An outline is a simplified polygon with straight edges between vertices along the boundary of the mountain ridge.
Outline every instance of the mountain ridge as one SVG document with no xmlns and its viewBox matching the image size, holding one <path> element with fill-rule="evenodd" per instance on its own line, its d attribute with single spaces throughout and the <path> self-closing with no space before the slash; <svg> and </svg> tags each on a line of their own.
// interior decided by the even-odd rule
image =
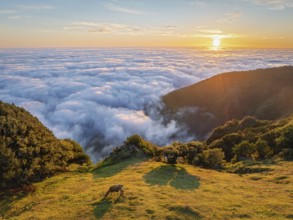
<svg viewBox="0 0 293 220">
<path fill-rule="evenodd" d="M 223 73 L 204 80 L 194 84 L 174 91 L 162 97 L 165 107 L 162 112 L 167 120 L 174 119 L 181 124 L 186 125 L 190 134 L 195 134 L 201 138 L 205 137 L 212 129 L 228 120 L 234 119 L 240 119 L 246 116 L 254 116 L 260 119 L 269 120 L 274 120 L 290 116 L 293 112 L 293 100 L 289 98 L 293 95 L 293 66 L 279 67 L 247 71 L 231 72 Z M 181 110 L 185 114 L 178 114 Z M 188 109 L 193 108 L 193 111 L 188 111 Z"/>
</svg>

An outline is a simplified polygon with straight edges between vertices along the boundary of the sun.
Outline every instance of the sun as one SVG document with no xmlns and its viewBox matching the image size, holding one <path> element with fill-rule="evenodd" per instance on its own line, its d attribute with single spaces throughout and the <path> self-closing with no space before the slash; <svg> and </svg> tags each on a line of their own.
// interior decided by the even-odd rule
<svg viewBox="0 0 293 220">
<path fill-rule="evenodd" d="M 213 38 L 213 42 L 212 43 L 214 48 L 219 48 L 221 44 L 221 40 L 218 38 Z"/>
</svg>

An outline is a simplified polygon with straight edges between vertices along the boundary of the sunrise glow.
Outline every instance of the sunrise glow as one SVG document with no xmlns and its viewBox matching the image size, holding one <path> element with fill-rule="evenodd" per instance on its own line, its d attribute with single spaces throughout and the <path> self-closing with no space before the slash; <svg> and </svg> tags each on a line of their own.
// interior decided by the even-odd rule
<svg viewBox="0 0 293 220">
<path fill-rule="evenodd" d="M 293 48 L 293 30 L 289 21 L 293 19 L 293 5 L 288 0 L 270 1 L 252 0 L 240 1 L 230 4 L 228 0 L 218 1 L 209 1 L 195 0 L 185 1 L 171 0 L 167 2 L 154 0 L 126 1 L 103 0 L 99 1 L 47 1 L 43 4 L 36 0 L 25 1 L 17 0 L 13 1 L 0 1 L 0 27 L 1 31 L 0 40 L 0 48 L 39 47 L 203 47 L 207 48 L 212 47 L 277 48 Z M 225 39 L 225 45 L 221 45 L 221 39 Z"/>
<path fill-rule="evenodd" d="M 214 38 L 212 43 L 214 48 L 218 48 L 217 49 L 220 47 L 221 43 L 220 39 L 218 38 Z"/>
</svg>

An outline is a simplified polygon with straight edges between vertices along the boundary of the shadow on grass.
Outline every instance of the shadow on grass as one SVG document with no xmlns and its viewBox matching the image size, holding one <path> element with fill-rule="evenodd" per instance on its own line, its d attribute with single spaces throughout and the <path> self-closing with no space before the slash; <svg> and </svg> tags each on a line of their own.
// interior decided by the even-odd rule
<svg viewBox="0 0 293 220">
<path fill-rule="evenodd" d="M 183 168 L 181 167 L 177 167 L 173 165 L 163 165 L 151 171 L 145 175 L 144 174 L 144 178 L 145 182 L 151 185 L 169 185 L 177 189 L 188 190 L 193 190 L 199 187 L 199 180 L 197 177 L 190 174 Z"/>
<path fill-rule="evenodd" d="M 109 200 L 103 199 L 98 202 L 94 204 L 92 204 L 96 206 L 94 210 L 94 214 L 96 218 L 97 219 L 101 219 L 111 207 L 112 206 L 112 202 Z"/>
<path fill-rule="evenodd" d="M 135 164 L 140 163 L 146 160 L 148 158 L 142 157 L 140 158 L 130 158 L 118 163 L 110 165 L 106 165 L 98 168 L 92 171 L 92 174 L 93 172 L 95 178 L 104 178 L 113 176 L 128 167 Z"/>
<path fill-rule="evenodd" d="M 273 170 L 269 168 L 257 167 L 252 167 L 246 166 L 248 167 L 242 167 L 235 171 L 235 173 L 240 174 L 248 174 L 259 173 L 272 171 Z"/>
<path fill-rule="evenodd" d="M 28 195 L 29 193 L 34 192 L 34 191 L 33 187 L 29 186 L 27 187 L 12 189 L 2 192 L 0 192 L 0 219 L 3 218 L 5 218 L 3 219 L 14 217 L 10 215 L 13 215 L 17 213 L 12 213 L 8 215 L 7 213 L 15 203 Z M 22 210 L 17 210 L 20 211 Z"/>
<path fill-rule="evenodd" d="M 2 218 L 4 218 L 9 217 L 6 214 L 10 209 L 13 204 L 25 196 L 21 195 L 10 196 L 6 195 L 0 195 L 0 220 L 2 216 Z"/>
<path fill-rule="evenodd" d="M 124 197 L 119 196 L 117 197 L 116 197 L 112 195 L 105 199 L 105 197 L 98 202 L 91 205 L 96 206 L 94 209 L 94 214 L 96 219 L 102 219 L 103 217 L 108 211 L 112 206 L 112 205 L 117 203 L 122 202 L 124 201 Z"/>
<path fill-rule="evenodd" d="M 186 206 L 173 206 L 169 207 L 169 209 L 170 211 L 175 212 L 175 215 L 171 215 L 166 218 L 168 220 L 170 220 L 177 219 L 172 217 L 180 215 L 179 216 L 182 218 L 176 218 L 179 219 L 189 220 L 187 219 L 197 220 L 202 219 L 202 216 L 196 211 L 191 208 L 192 207 Z"/>
</svg>

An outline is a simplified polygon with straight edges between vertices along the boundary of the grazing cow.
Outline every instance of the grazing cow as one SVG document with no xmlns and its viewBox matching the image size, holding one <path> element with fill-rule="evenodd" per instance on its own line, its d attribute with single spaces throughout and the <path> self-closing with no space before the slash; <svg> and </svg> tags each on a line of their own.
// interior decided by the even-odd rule
<svg viewBox="0 0 293 220">
<path fill-rule="evenodd" d="M 118 185 L 114 185 L 110 187 L 104 197 L 104 199 L 107 198 L 108 195 L 113 192 L 120 192 L 120 193 L 119 197 L 124 195 L 123 185 L 119 184 Z"/>
</svg>

